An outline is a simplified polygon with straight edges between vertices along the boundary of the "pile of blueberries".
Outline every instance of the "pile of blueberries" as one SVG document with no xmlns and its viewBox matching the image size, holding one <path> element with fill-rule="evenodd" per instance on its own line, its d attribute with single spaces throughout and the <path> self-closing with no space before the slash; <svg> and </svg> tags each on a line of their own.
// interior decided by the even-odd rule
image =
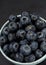
<svg viewBox="0 0 46 65">
<path fill-rule="evenodd" d="M 24 63 L 28 62 L 32 62 L 37 60 L 46 54 L 46 22 L 39 17 L 41 16 L 34 15 L 27 12 L 23 12 L 22 11 L 21 16 L 18 17 L 13 15 L 10 15 L 8 21 L 9 19 L 9 22 L 3 29 L 0 35 L 0 39 L 1 47 L 4 53 L 10 58 L 18 62 L 24 62 Z"/>
</svg>

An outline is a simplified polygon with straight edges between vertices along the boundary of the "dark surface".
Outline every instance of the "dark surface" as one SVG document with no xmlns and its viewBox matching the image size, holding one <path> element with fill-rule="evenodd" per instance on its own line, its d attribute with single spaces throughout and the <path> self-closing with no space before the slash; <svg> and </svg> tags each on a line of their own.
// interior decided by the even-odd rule
<svg viewBox="0 0 46 65">
<path fill-rule="evenodd" d="M 32 13 L 38 14 L 39 15 L 46 19 L 46 0 L 0 0 L 0 29 L 1 27 L 4 23 L 5 23 L 8 18 L 9 15 L 12 14 L 18 14 L 22 12 L 23 11 L 30 11 Z M 3 57 L 1 53 L 0 54 L 0 65 L 14 65 L 8 61 Z M 45 61 L 39 64 L 40 65 L 46 65 L 46 59 Z"/>
</svg>

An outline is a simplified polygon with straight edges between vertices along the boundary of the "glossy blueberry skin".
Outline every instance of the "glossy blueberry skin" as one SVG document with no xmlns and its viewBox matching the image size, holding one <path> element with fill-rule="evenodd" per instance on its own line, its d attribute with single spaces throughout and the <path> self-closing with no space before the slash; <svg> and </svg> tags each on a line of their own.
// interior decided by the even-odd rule
<svg viewBox="0 0 46 65">
<path fill-rule="evenodd" d="M 16 38 L 15 34 L 11 33 L 9 33 L 8 36 L 8 40 L 11 41 L 15 40 Z"/>
<path fill-rule="evenodd" d="M 33 51 L 37 50 L 38 46 L 38 42 L 34 41 L 32 42 L 31 42 L 30 46 L 32 50 Z"/>
<path fill-rule="evenodd" d="M 46 38 L 46 29 L 45 27 L 42 31 Z"/>
<path fill-rule="evenodd" d="M 42 42 L 45 38 L 45 34 L 42 32 L 38 32 L 37 34 L 37 38 L 38 42 Z"/>
<path fill-rule="evenodd" d="M 17 52 L 19 47 L 19 45 L 16 41 L 13 45 L 13 48 L 14 52 Z"/>
<path fill-rule="evenodd" d="M 18 29 L 22 28 L 22 26 L 20 22 L 17 22 L 17 25 Z"/>
<path fill-rule="evenodd" d="M 36 33 L 32 31 L 28 31 L 26 35 L 26 37 L 28 41 L 32 41 L 37 39 L 37 34 Z"/>
<path fill-rule="evenodd" d="M 23 16 L 20 18 L 20 23 L 25 26 L 25 25 L 30 24 L 31 24 L 31 19 L 29 17 Z"/>
<path fill-rule="evenodd" d="M 20 45 L 24 45 L 28 44 L 28 41 L 25 39 L 20 41 Z"/>
<path fill-rule="evenodd" d="M 4 35 L 8 35 L 9 33 L 9 28 L 7 26 L 3 28 L 2 33 Z"/>
<path fill-rule="evenodd" d="M 43 41 L 40 46 L 40 49 L 45 52 L 46 52 L 46 41 Z"/>
<path fill-rule="evenodd" d="M 29 45 L 22 45 L 20 48 L 20 53 L 21 53 L 26 56 L 27 54 L 28 56 L 31 52 L 31 49 Z"/>
<path fill-rule="evenodd" d="M 37 58 L 41 58 L 43 56 L 43 52 L 39 49 L 37 49 L 35 53 L 35 54 Z"/>
<path fill-rule="evenodd" d="M 36 26 L 39 30 L 45 28 L 46 24 L 44 23 L 46 22 L 40 19 L 38 19 L 35 24 Z"/>
<path fill-rule="evenodd" d="M 9 44 L 9 48 L 10 52 L 13 52 L 13 43 L 15 42 L 13 42 Z"/>
<path fill-rule="evenodd" d="M 9 45 L 7 44 L 3 46 L 3 50 L 6 55 L 9 55 L 10 51 L 9 50 Z"/>
<path fill-rule="evenodd" d="M 14 22 L 10 22 L 8 26 L 9 30 L 12 31 L 12 32 L 17 30 L 17 24 Z"/>
<path fill-rule="evenodd" d="M 36 31 L 36 29 L 34 25 L 29 25 L 24 29 L 28 32 L 29 31 Z"/>
<path fill-rule="evenodd" d="M 31 19 L 34 24 L 35 22 L 33 21 L 35 21 L 39 18 L 37 17 L 39 16 L 31 14 Z"/>
<path fill-rule="evenodd" d="M 15 22 L 16 18 L 16 16 L 12 15 L 9 16 L 9 21 L 14 22 Z"/>
<path fill-rule="evenodd" d="M 24 12 L 23 11 L 21 15 L 23 16 L 27 16 L 28 18 L 29 14 L 29 13 L 25 11 Z"/>
<path fill-rule="evenodd" d="M 12 52 L 17 52 L 19 47 L 19 44 L 16 42 L 12 42 L 9 46 L 9 47 L 10 52 L 14 53 Z"/>
<path fill-rule="evenodd" d="M 1 34 L 0 39 L 0 44 L 2 45 L 6 43 L 7 42 L 7 38 L 3 35 L 3 37 Z"/>
<path fill-rule="evenodd" d="M 25 30 L 20 29 L 20 30 L 17 31 L 16 36 L 16 37 L 20 39 L 20 38 L 23 39 L 24 39 L 26 34 Z"/>
<path fill-rule="evenodd" d="M 32 62 L 36 60 L 36 58 L 34 54 L 32 54 L 26 57 L 25 58 L 25 62 Z"/>
<path fill-rule="evenodd" d="M 24 59 L 23 54 L 19 53 L 16 53 L 15 60 L 15 61 L 19 62 L 23 62 L 23 57 Z"/>
</svg>

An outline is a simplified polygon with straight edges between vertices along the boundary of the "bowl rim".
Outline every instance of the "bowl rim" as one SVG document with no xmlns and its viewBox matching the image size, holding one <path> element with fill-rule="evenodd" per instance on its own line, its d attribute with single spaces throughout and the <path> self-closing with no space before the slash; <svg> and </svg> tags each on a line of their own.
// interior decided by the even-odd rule
<svg viewBox="0 0 46 65">
<path fill-rule="evenodd" d="M 23 64 L 21 65 L 27 64 L 25 65 L 32 64 L 36 64 L 40 63 L 44 60 L 46 59 L 46 54 L 41 58 L 33 62 L 25 63 L 18 62 L 13 60 L 7 56 L 6 55 L 1 48 L 1 47 L 0 45 L 0 50 L 2 54 L 6 59 L 15 64 Z M 5 22 L 3 26 L 2 26 L 0 30 L 0 35 L 3 29 L 9 22 L 9 20 Z M 41 17 L 39 18 L 46 22 L 46 20 Z M 21 15 L 17 15 L 17 17 L 21 17 Z"/>
</svg>

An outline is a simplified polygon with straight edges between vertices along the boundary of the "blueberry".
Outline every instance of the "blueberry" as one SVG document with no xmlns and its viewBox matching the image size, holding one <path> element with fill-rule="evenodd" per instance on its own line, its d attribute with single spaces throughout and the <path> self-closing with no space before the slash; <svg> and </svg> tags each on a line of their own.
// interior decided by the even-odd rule
<svg viewBox="0 0 46 65">
<path fill-rule="evenodd" d="M 45 28 L 46 23 L 45 25 L 45 23 L 46 22 L 40 19 L 38 19 L 35 24 L 36 26 L 39 30 Z"/>
<path fill-rule="evenodd" d="M 46 38 L 46 29 L 45 27 L 42 31 Z"/>
<path fill-rule="evenodd" d="M 12 32 L 17 30 L 17 24 L 14 22 L 10 22 L 8 26 L 10 31 L 12 31 Z"/>
<path fill-rule="evenodd" d="M 37 34 L 36 33 L 32 31 L 28 31 L 26 35 L 26 37 L 28 41 L 32 40 L 36 40 L 37 38 Z"/>
<path fill-rule="evenodd" d="M 13 42 L 9 44 L 9 48 L 10 52 L 13 52 L 13 46 L 14 42 Z"/>
<path fill-rule="evenodd" d="M 1 45 L 2 45 L 7 42 L 7 38 L 4 36 L 0 36 L 0 41 Z"/>
<path fill-rule="evenodd" d="M 15 34 L 11 33 L 9 33 L 8 36 L 8 40 L 11 41 L 15 40 L 16 39 Z"/>
<path fill-rule="evenodd" d="M 20 45 L 23 45 L 28 44 L 28 41 L 25 39 L 20 41 Z"/>
<path fill-rule="evenodd" d="M 9 31 L 9 28 L 8 27 L 4 27 L 2 31 L 3 36 L 4 35 L 8 35 Z"/>
<path fill-rule="evenodd" d="M 20 22 L 17 22 L 17 25 L 18 29 L 22 28 L 22 26 Z"/>
<path fill-rule="evenodd" d="M 11 59 L 15 60 L 15 56 L 16 54 L 15 53 L 11 53 L 10 56 Z"/>
<path fill-rule="evenodd" d="M 39 16 L 31 14 L 31 19 L 33 22 L 34 24 L 34 20 L 35 21 L 39 18 L 37 17 Z"/>
<path fill-rule="evenodd" d="M 9 16 L 9 21 L 14 22 L 16 20 L 16 16 L 12 15 Z"/>
<path fill-rule="evenodd" d="M 6 55 L 9 55 L 10 51 L 9 50 L 9 46 L 10 45 L 6 44 L 3 46 L 3 50 Z"/>
<path fill-rule="evenodd" d="M 46 52 L 46 41 L 43 41 L 40 46 L 41 50 L 45 52 Z"/>
<path fill-rule="evenodd" d="M 10 53 L 11 52 L 17 52 L 19 47 L 19 44 L 16 42 L 12 42 L 9 46 Z"/>
<path fill-rule="evenodd" d="M 45 38 L 45 34 L 44 36 L 43 32 L 38 32 L 37 34 L 37 38 L 38 42 L 40 42 L 44 40 Z"/>
<path fill-rule="evenodd" d="M 31 49 L 29 45 L 22 45 L 20 48 L 20 53 L 21 53 L 26 56 L 27 54 L 28 56 L 31 52 Z"/>
<path fill-rule="evenodd" d="M 20 38 L 23 39 L 25 38 L 25 34 L 26 34 L 25 30 L 18 30 L 16 34 L 16 37 L 20 39 Z"/>
<path fill-rule="evenodd" d="M 41 58 L 43 56 L 43 52 L 39 49 L 37 49 L 35 53 L 35 54 L 37 58 Z"/>
<path fill-rule="evenodd" d="M 22 11 L 22 16 L 29 16 L 29 13 L 25 11 L 23 13 Z"/>
<path fill-rule="evenodd" d="M 23 55 L 20 53 L 16 53 L 15 60 L 15 61 L 19 62 L 23 62 Z"/>
<path fill-rule="evenodd" d="M 36 60 L 36 58 L 34 54 L 32 54 L 26 57 L 25 58 L 25 62 L 32 62 Z"/>
<path fill-rule="evenodd" d="M 19 47 L 19 44 L 16 42 L 14 42 L 13 47 L 14 52 L 17 52 Z"/>
<path fill-rule="evenodd" d="M 24 29 L 27 31 L 36 31 L 36 29 L 34 25 L 29 25 Z"/>
<path fill-rule="evenodd" d="M 20 18 L 20 23 L 25 26 L 25 25 L 30 24 L 31 24 L 31 19 L 29 17 L 23 16 Z"/>
<path fill-rule="evenodd" d="M 33 51 L 37 50 L 38 46 L 38 42 L 34 41 L 32 42 L 31 42 L 30 46 Z"/>
</svg>

